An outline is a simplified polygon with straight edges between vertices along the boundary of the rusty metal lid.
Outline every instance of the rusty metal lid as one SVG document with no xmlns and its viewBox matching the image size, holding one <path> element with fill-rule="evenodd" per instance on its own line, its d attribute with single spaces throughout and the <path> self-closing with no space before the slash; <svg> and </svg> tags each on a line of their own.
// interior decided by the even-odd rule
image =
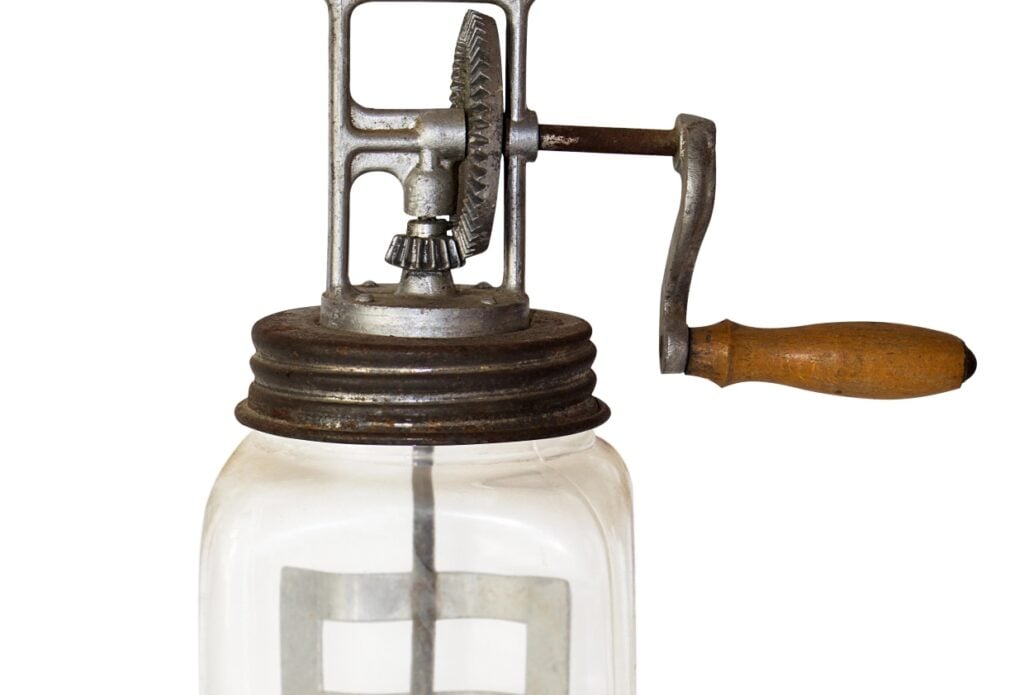
<svg viewBox="0 0 1024 695">
<path fill-rule="evenodd" d="M 241 423 L 260 431 L 293 438 L 344 443 L 422 445 L 476 444 L 549 438 L 586 431 L 604 423 L 610 415 L 607 406 L 592 395 L 597 378 L 591 368 L 596 352 L 588 322 L 570 315 L 532 310 L 529 327 L 522 330 L 472 337 L 448 338 L 403 338 L 342 331 L 321 325 L 319 307 L 285 311 L 262 319 L 252 328 L 256 353 L 250 362 L 255 376 L 248 398 L 237 406 L 236 415 Z"/>
</svg>

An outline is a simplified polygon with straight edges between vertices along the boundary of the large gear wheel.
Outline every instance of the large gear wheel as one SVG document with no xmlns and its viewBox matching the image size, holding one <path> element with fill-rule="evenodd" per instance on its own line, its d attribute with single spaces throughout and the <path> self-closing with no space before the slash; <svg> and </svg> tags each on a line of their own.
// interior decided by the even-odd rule
<svg viewBox="0 0 1024 695">
<path fill-rule="evenodd" d="M 497 24 L 493 18 L 470 9 L 466 14 L 456 46 L 451 89 L 451 106 L 465 111 L 467 128 L 467 149 L 465 158 L 458 167 L 458 194 L 455 211 L 451 218 L 453 235 L 463 259 L 481 253 L 488 249 L 497 205 L 503 133 L 503 115 L 502 64 Z"/>
</svg>

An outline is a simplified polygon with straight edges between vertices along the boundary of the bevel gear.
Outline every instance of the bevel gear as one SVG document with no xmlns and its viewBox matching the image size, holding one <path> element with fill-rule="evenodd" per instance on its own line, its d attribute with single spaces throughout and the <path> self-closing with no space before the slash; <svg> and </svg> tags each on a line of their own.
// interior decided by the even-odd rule
<svg viewBox="0 0 1024 695">
<path fill-rule="evenodd" d="M 465 111 L 467 128 L 467 155 L 458 168 L 458 196 L 455 212 L 451 217 L 452 232 L 463 258 L 482 253 L 488 248 L 497 204 L 503 133 L 503 117 L 502 62 L 497 24 L 494 19 L 484 14 L 471 10 L 466 14 L 456 46 L 451 88 L 451 106 Z"/>
<path fill-rule="evenodd" d="M 462 267 L 464 260 L 453 237 L 441 236 L 424 238 L 406 235 L 397 235 L 393 240 L 384 258 L 390 264 L 413 272 L 442 272 Z"/>
<path fill-rule="evenodd" d="M 429 238 L 416 238 L 407 234 L 395 236 L 385 256 L 389 264 L 414 272 L 443 272 L 462 267 L 468 257 L 484 252 L 488 248 L 496 210 L 503 143 L 503 98 L 500 44 L 496 21 L 489 16 L 471 10 L 466 13 L 456 45 L 452 74 L 450 103 L 452 109 L 461 112 L 465 120 L 465 153 L 455 172 L 457 179 L 455 206 L 449 224 L 451 236 L 434 234 Z"/>
</svg>

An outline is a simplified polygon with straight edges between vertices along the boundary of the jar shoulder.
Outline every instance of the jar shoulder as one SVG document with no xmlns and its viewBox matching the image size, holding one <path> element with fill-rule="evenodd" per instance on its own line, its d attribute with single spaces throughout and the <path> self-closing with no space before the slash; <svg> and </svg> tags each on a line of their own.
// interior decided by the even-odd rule
<svg viewBox="0 0 1024 695">
<path fill-rule="evenodd" d="M 253 431 L 240 444 L 217 477 L 207 505 L 206 527 L 243 523 L 271 513 L 290 518 L 323 514 L 355 513 L 386 509 L 403 509 L 409 505 L 410 476 L 414 463 L 414 447 L 354 446 L 292 440 Z M 508 515 L 545 505 L 580 502 L 592 513 L 603 509 L 628 512 L 631 507 L 631 483 L 624 461 L 610 444 L 590 432 L 551 440 L 470 446 L 434 448 L 433 483 L 440 499 L 449 503 L 493 505 Z M 573 512 L 571 503 L 562 513 Z"/>
<path fill-rule="evenodd" d="M 310 483 L 349 477 L 362 477 L 373 471 L 385 478 L 397 471 L 408 470 L 418 458 L 422 460 L 424 448 L 408 446 L 374 446 L 325 443 L 284 438 L 253 431 L 245 437 L 229 458 L 218 476 L 215 486 L 278 483 L 300 480 Z M 447 446 L 430 448 L 430 458 L 435 471 L 458 470 L 462 475 L 493 476 L 495 472 L 516 468 L 533 469 L 537 466 L 586 470 L 593 476 L 614 478 L 628 488 L 629 474 L 621 457 L 607 441 L 587 433 L 545 440 L 465 446 Z"/>
</svg>

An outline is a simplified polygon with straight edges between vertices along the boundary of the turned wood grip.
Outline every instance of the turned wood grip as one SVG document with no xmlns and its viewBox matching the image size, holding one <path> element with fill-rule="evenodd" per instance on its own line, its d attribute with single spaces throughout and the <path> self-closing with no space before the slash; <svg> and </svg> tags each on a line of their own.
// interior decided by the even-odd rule
<svg viewBox="0 0 1024 695">
<path fill-rule="evenodd" d="M 905 325 L 867 322 L 822 324 L 790 328 L 766 329 L 747 327 L 727 320 L 712 326 L 690 329 L 690 343 L 686 374 L 707 378 L 721 386 L 748 381 L 770 382 L 828 394 L 877 399 L 911 398 L 936 394 L 956 389 L 974 373 L 977 361 L 960 338 L 942 332 Z"/>
</svg>

